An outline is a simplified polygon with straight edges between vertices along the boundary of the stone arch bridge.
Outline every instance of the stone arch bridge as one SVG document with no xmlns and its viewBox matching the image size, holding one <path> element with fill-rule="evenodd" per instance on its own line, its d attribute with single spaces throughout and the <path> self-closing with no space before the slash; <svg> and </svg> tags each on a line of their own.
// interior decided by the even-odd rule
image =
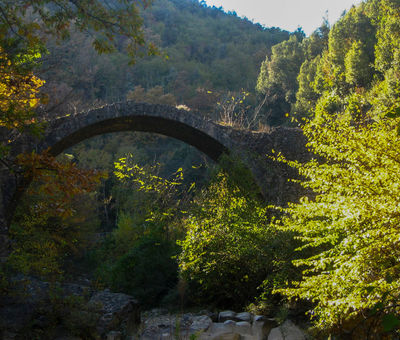
<svg viewBox="0 0 400 340">
<path fill-rule="evenodd" d="M 289 159 L 304 159 L 307 154 L 303 135 L 299 129 L 280 127 L 272 129 L 268 132 L 252 132 L 240 130 L 217 124 L 203 117 L 197 113 L 179 109 L 170 106 L 128 102 L 123 102 L 107 105 L 84 112 L 55 119 L 49 122 L 42 138 L 38 140 L 31 136 L 25 135 L 13 142 L 10 154 L 13 155 L 34 150 L 40 152 L 49 148 L 52 155 L 56 156 L 68 148 L 84 140 L 97 135 L 113 132 L 126 131 L 140 131 L 157 133 L 178 139 L 195 147 L 217 162 L 223 153 L 232 154 L 240 158 L 249 169 L 264 198 L 271 203 L 282 204 L 298 196 L 298 189 L 286 180 L 296 175 L 293 170 L 282 164 L 274 162 L 266 156 L 274 149 L 281 152 Z M 23 191 L 23 175 L 10 172 L 6 166 L 0 169 L 0 254 L 7 252 L 7 227 L 18 200 L 18 192 Z"/>
</svg>

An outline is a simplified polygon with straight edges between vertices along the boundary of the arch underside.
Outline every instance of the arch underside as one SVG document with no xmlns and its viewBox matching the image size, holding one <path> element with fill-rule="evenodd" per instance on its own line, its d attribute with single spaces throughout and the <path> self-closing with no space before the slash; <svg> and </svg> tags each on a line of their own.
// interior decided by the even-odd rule
<svg viewBox="0 0 400 340">
<path fill-rule="evenodd" d="M 108 133 L 128 131 L 150 132 L 157 133 L 180 140 L 195 147 L 217 162 L 221 155 L 229 152 L 228 148 L 211 136 L 195 128 L 181 122 L 165 118 L 139 115 L 141 116 L 130 116 L 118 117 L 107 119 L 82 127 L 75 131 L 65 135 L 62 139 L 52 145 L 48 140 L 44 139 L 45 146 L 50 147 L 50 152 L 55 156 L 78 143 L 95 136 Z"/>
<path fill-rule="evenodd" d="M 71 147 L 85 140 L 95 136 L 108 133 L 129 131 L 148 132 L 156 133 L 177 139 L 190 145 L 195 147 L 217 162 L 222 154 L 229 154 L 229 149 L 212 137 L 206 133 L 182 122 L 157 116 L 135 115 L 128 115 L 119 117 L 107 118 L 88 124 L 79 127 L 81 120 L 70 121 L 53 128 L 49 127 L 49 132 L 37 146 L 37 151 L 41 151 L 49 148 L 51 155 L 56 156 Z M 6 205 L 5 214 L 7 225 L 11 222 L 12 217 L 16 207 L 23 193 L 29 185 L 31 180 L 22 176 L 9 199 L 5 200 Z"/>
</svg>

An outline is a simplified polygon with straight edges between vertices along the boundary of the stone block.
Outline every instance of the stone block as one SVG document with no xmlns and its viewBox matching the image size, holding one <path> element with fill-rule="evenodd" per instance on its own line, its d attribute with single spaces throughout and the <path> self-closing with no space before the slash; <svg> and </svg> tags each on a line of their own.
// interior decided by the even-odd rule
<svg viewBox="0 0 400 340">
<path fill-rule="evenodd" d="M 212 322 L 211 318 L 205 315 L 201 316 L 193 317 L 191 326 L 190 324 L 190 333 L 194 333 L 203 332 L 208 330 L 212 323 Z"/>
<path fill-rule="evenodd" d="M 306 340 L 306 337 L 303 331 L 298 327 L 291 321 L 290 320 L 286 320 L 283 324 L 278 327 L 272 329 L 268 337 L 268 340 Z"/>
<path fill-rule="evenodd" d="M 223 311 L 219 313 L 218 322 L 220 322 L 220 323 L 228 320 L 239 321 L 241 321 L 236 318 L 236 313 L 232 311 L 228 310 L 227 311 Z"/>
<path fill-rule="evenodd" d="M 231 323 L 231 322 L 227 323 L 213 323 L 210 328 L 209 327 L 208 333 L 212 334 L 216 334 L 229 333 L 233 332 L 235 326 L 235 322 Z"/>
<path fill-rule="evenodd" d="M 272 318 L 267 318 L 263 316 L 256 316 L 254 319 L 252 326 L 252 333 L 255 337 L 255 339 L 260 340 L 268 339 L 267 338 L 273 328 L 277 328 L 278 324 L 276 320 Z"/>
<path fill-rule="evenodd" d="M 242 335 L 251 335 L 252 333 L 252 326 L 249 322 L 245 321 L 239 321 L 241 322 L 236 322 L 235 329 L 236 332 Z"/>
<path fill-rule="evenodd" d="M 246 312 L 241 312 L 243 313 L 238 313 L 236 314 L 236 318 L 241 321 L 245 321 L 250 322 L 252 321 L 252 315 L 250 313 Z"/>
</svg>

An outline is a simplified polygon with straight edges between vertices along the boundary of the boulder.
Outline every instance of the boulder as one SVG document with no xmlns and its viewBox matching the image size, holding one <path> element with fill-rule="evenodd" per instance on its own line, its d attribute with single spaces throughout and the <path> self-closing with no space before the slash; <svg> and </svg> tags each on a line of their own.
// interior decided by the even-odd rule
<svg viewBox="0 0 400 340">
<path fill-rule="evenodd" d="M 260 340 L 267 339 L 267 338 L 270 333 L 270 331 L 274 328 L 278 326 L 278 324 L 276 320 L 272 318 L 268 318 L 264 316 L 255 316 L 253 321 L 252 328 L 252 334 L 254 335 L 255 339 Z"/>
<path fill-rule="evenodd" d="M 217 334 L 215 335 L 226 333 L 232 333 L 234 329 L 235 325 L 235 322 L 233 322 L 230 320 L 229 319 L 227 323 L 213 323 L 210 328 L 209 327 L 208 333 L 213 334 Z"/>
<path fill-rule="evenodd" d="M 239 321 L 241 322 L 236 322 L 235 328 L 235 332 L 236 332 L 242 335 L 252 335 L 252 326 L 249 322 L 245 321 Z"/>
<path fill-rule="evenodd" d="M 98 321 L 96 328 L 99 333 L 103 335 L 108 332 L 120 327 L 122 323 L 126 323 L 127 330 L 128 334 L 134 331 L 140 324 L 140 311 L 138 302 L 131 296 L 120 293 L 113 293 L 106 289 L 106 290 L 95 293 L 90 300 L 88 304 L 90 307 L 94 308 L 100 312 L 101 316 Z"/>
<path fill-rule="evenodd" d="M 306 340 L 306 337 L 303 331 L 295 325 L 292 321 L 288 320 L 287 320 L 280 326 L 272 329 L 268 337 L 268 340 Z"/>
<path fill-rule="evenodd" d="M 223 324 L 233 326 L 233 328 L 236 324 L 236 322 L 232 320 L 227 320 L 223 322 Z"/>
<path fill-rule="evenodd" d="M 219 313 L 218 320 L 219 323 L 229 320 L 238 321 L 242 321 L 236 318 L 236 313 L 232 311 L 228 310 L 227 311 L 223 311 Z"/>
<path fill-rule="evenodd" d="M 253 321 L 259 322 L 260 321 L 264 321 L 268 318 L 266 316 L 262 315 L 255 315 L 253 319 Z"/>
<path fill-rule="evenodd" d="M 246 312 L 241 312 L 243 313 L 237 313 L 236 315 L 236 319 L 238 319 L 238 321 L 244 321 L 251 322 L 252 320 L 252 315 L 250 313 Z"/>
<path fill-rule="evenodd" d="M 192 318 L 192 323 L 190 326 L 190 332 L 191 334 L 204 332 L 208 330 L 210 327 L 212 323 L 212 322 L 211 318 L 205 315 L 201 315 L 203 316 L 196 316 Z"/>
</svg>

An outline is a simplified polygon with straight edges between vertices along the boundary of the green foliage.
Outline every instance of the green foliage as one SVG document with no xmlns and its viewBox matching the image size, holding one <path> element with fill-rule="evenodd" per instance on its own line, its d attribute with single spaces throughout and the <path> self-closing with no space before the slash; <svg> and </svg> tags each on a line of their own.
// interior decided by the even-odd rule
<svg viewBox="0 0 400 340">
<path fill-rule="evenodd" d="M 319 97 L 319 94 L 314 84 L 316 77 L 318 66 L 321 62 L 321 54 L 327 49 L 328 43 L 328 36 L 330 29 L 329 25 L 325 19 L 322 25 L 307 38 L 300 34 L 295 34 L 288 40 L 276 45 L 272 48 L 272 55 L 267 57 L 261 66 L 256 88 L 258 92 L 265 94 L 266 111 L 264 120 L 270 124 L 275 125 L 289 122 L 287 118 L 289 112 L 294 112 L 298 116 L 304 117 L 311 116 L 313 112 L 313 106 Z"/>
<path fill-rule="evenodd" d="M 301 66 L 297 79 L 299 85 L 292 111 L 300 117 L 308 117 L 301 124 L 315 158 L 303 164 L 285 161 L 298 170 L 303 179 L 299 183 L 311 194 L 283 210 L 283 215 L 273 223 L 277 227 L 297 233 L 302 246 L 298 248 L 298 256 L 302 259 L 293 261 L 302 273 L 302 278 L 292 286 L 275 290 L 290 298 L 307 300 L 314 304 L 311 314 L 318 329 L 333 334 L 351 333 L 361 338 L 389 338 L 398 332 L 400 312 L 397 301 L 399 297 L 398 242 L 399 235 L 397 209 L 398 202 L 399 144 L 398 132 L 400 83 L 398 61 L 400 46 L 399 23 L 400 3 L 394 0 L 369 0 L 351 9 L 330 29 L 328 39 L 325 29 L 325 34 L 304 39 L 302 45 L 306 58 Z M 310 48 L 314 39 L 315 49 Z M 292 47 L 294 54 L 298 47 Z"/>
<path fill-rule="evenodd" d="M 13 269 L 28 275 L 37 275 L 48 280 L 62 280 L 62 274 L 71 270 L 72 266 L 66 262 L 68 257 L 81 258 L 86 247 L 91 243 L 92 234 L 97 225 L 96 209 L 90 204 L 91 200 L 96 197 L 95 188 L 103 175 L 99 172 L 79 169 L 74 162 L 56 160 L 45 152 L 39 155 L 33 152 L 29 154 L 20 154 L 17 158 L 19 164 L 25 171 L 26 178 L 33 179 L 31 184 L 24 194 L 18 206 L 9 231 L 11 237 L 13 241 L 13 250 L 7 261 Z"/>
<path fill-rule="evenodd" d="M 129 91 L 127 95 L 127 100 L 133 100 L 137 102 L 144 102 L 154 104 L 176 105 L 177 101 L 173 94 L 169 93 L 165 94 L 163 89 L 161 86 L 157 86 L 146 91 L 145 91 L 143 87 L 139 85 L 135 87 L 133 91 Z"/>
<path fill-rule="evenodd" d="M 18 207 L 16 215 L 10 228 L 10 236 L 13 241 L 13 251 L 10 255 L 7 262 L 13 269 L 28 275 L 37 275 L 47 280 L 60 281 L 67 275 L 71 274 L 74 268 L 72 259 L 80 260 L 91 243 L 92 235 L 98 225 L 98 221 L 95 209 L 90 205 L 91 199 L 89 194 L 74 197 L 68 204 L 68 209 L 75 211 L 72 216 L 61 218 L 55 210 L 52 214 L 46 211 L 49 207 L 44 207 L 43 201 L 47 199 L 44 194 L 35 196 L 26 195 Z M 34 206 L 41 207 L 40 211 L 35 211 Z"/>
<path fill-rule="evenodd" d="M 351 47 L 347 53 L 344 60 L 345 68 L 345 74 L 346 82 L 350 84 L 354 85 L 358 87 L 363 87 L 368 84 L 371 79 L 372 75 L 371 69 L 370 62 L 366 49 L 360 41 L 354 41 Z"/>
<path fill-rule="evenodd" d="M 375 10 L 378 14 L 376 19 L 378 26 L 377 39 L 377 43 L 375 47 L 376 62 L 375 63 L 377 70 L 383 73 L 392 68 L 398 69 L 399 54 L 400 48 L 400 38 L 399 15 L 399 5 L 398 1 L 390 0 L 384 0 L 377 2 Z"/>
<path fill-rule="evenodd" d="M 118 291 L 125 292 L 134 296 L 138 299 L 143 306 L 149 307 L 158 305 L 163 297 L 174 288 L 177 282 L 177 266 L 176 261 L 173 257 L 177 255 L 179 249 L 171 242 L 166 240 L 159 236 L 150 234 L 142 237 L 131 246 L 130 250 L 120 258 L 117 261 L 111 268 L 108 273 L 109 277 L 106 280 L 114 291 Z"/>
<path fill-rule="evenodd" d="M 312 117 L 314 112 L 315 103 L 319 97 L 319 94 L 314 87 L 314 83 L 318 65 L 320 62 L 320 55 L 311 60 L 307 60 L 301 65 L 299 73 L 297 79 L 299 86 L 298 90 L 296 94 L 296 101 L 293 107 L 296 117 Z"/>
<path fill-rule="evenodd" d="M 134 160 L 131 154 L 116 161 L 114 174 L 119 181 L 114 187 L 114 194 L 117 200 L 123 200 L 125 204 L 119 204 L 117 227 L 101 246 L 93 251 L 92 256 L 97 267 L 96 274 L 98 280 L 116 291 L 121 291 L 134 296 L 146 307 L 154 306 L 160 303 L 163 297 L 175 288 L 178 281 L 176 257 L 180 249 L 176 246 L 176 239 L 182 234 L 181 229 L 175 220 L 185 212 L 185 192 L 181 189 L 183 178 L 182 169 L 178 169 L 167 179 L 160 176 L 160 165 L 140 167 Z"/>
<path fill-rule="evenodd" d="M 294 245 L 289 234 L 269 227 L 267 210 L 258 201 L 245 197 L 237 187 L 230 184 L 225 175 L 219 173 L 206 191 L 196 198 L 194 206 L 187 217 L 182 220 L 187 233 L 185 239 L 179 243 L 182 247 L 182 251 L 179 257 L 179 265 L 181 274 L 192 286 L 192 294 L 203 301 L 219 306 L 233 306 L 240 307 L 255 300 L 260 294 L 259 286 L 264 283 L 265 289 L 271 289 L 272 285 L 287 280 L 289 275 L 291 266 L 288 261 Z"/>
<path fill-rule="evenodd" d="M 142 13 L 146 41 L 151 42 L 160 47 L 161 56 L 149 56 L 138 59 L 133 67 L 127 67 L 127 57 L 121 51 L 127 43 L 126 38 L 119 37 L 114 40 L 118 47 L 115 54 L 98 56 L 91 46 L 93 39 L 90 35 L 75 31 L 70 32 L 71 38 L 60 46 L 54 39 L 49 42 L 48 47 L 50 54 L 40 74 L 47 83 L 46 90 L 51 91 L 52 97 L 49 108 L 57 107 L 56 113 L 85 109 L 94 103 L 113 102 L 128 99 L 153 103 L 182 104 L 214 118 L 215 102 L 212 96 L 207 96 L 207 90 L 222 92 L 239 92 L 242 88 L 247 92 L 253 92 L 260 63 L 270 51 L 273 45 L 289 38 L 289 33 L 276 28 L 268 29 L 244 19 L 239 18 L 231 13 L 224 13 L 222 9 L 207 7 L 197 1 L 187 0 L 158 0 Z"/>
<path fill-rule="evenodd" d="M 220 95 L 217 104 L 216 108 L 220 116 L 219 120 L 220 124 L 242 129 L 249 128 L 252 123 L 251 121 L 252 117 L 248 113 L 249 106 L 247 105 L 246 100 L 250 93 L 243 90 L 237 93 L 229 92 L 223 95 Z"/>
<path fill-rule="evenodd" d="M 29 47 L 45 44 L 46 37 L 53 36 L 60 40 L 68 39 L 72 27 L 80 31 L 95 32 L 92 44 L 98 53 L 109 53 L 118 50 L 118 43 L 117 36 L 123 36 L 127 38 L 126 50 L 133 62 L 138 52 L 138 47 L 146 46 L 146 50 L 150 53 L 155 53 L 153 44 L 145 45 L 144 34 L 141 28 L 142 20 L 139 10 L 148 6 L 152 1 L 145 0 L 140 5 L 133 1 L 117 0 L 107 4 L 97 1 L 86 2 L 65 0 L 59 1 L 48 0 L 44 1 L 36 0 L 21 0 L 17 1 L 5 1 L 1 4 L 0 19 L 0 39 L 8 42 L 9 45 L 22 44 Z"/>
<path fill-rule="evenodd" d="M 299 239 L 304 243 L 300 249 L 308 249 L 314 252 L 312 256 L 294 262 L 299 266 L 306 266 L 302 278 L 295 287 L 282 290 L 287 296 L 310 300 L 316 303 L 313 313 L 316 324 L 324 330 L 337 326 L 344 328 L 345 321 L 359 316 L 379 303 L 384 305 L 384 315 L 398 314 L 397 303 L 400 281 L 397 260 L 399 256 L 397 242 L 399 236 L 397 207 L 400 195 L 397 191 L 400 171 L 398 153 L 400 142 L 397 132 L 397 119 L 383 119 L 370 123 L 357 123 L 350 113 L 343 113 L 336 117 L 326 114 L 304 125 L 303 129 L 309 140 L 310 149 L 321 158 L 303 164 L 288 162 L 298 169 L 300 173 L 306 179 L 300 183 L 315 193 L 315 199 L 303 198 L 299 204 L 291 204 L 278 224 L 284 229 L 300 233 Z"/>
<path fill-rule="evenodd" d="M 261 194 L 260 189 L 256 183 L 254 178 L 248 166 L 244 163 L 239 155 L 232 154 L 228 155 L 224 154 L 219 158 L 219 166 L 214 171 L 214 177 L 217 176 L 218 172 L 221 168 L 225 173 L 224 181 L 225 179 L 229 188 L 238 188 L 241 194 L 251 199 L 257 200 L 261 198 Z"/>
<path fill-rule="evenodd" d="M 292 35 L 289 40 L 273 46 L 271 58 L 267 56 L 266 60 L 262 63 L 256 86 L 258 92 L 265 94 L 269 108 L 267 115 L 263 120 L 270 124 L 275 125 L 282 123 L 286 114 L 290 111 L 290 106 L 295 100 L 295 96 L 298 86 L 296 79 L 302 64 L 305 58 L 301 42 L 296 35 Z"/>
<path fill-rule="evenodd" d="M 144 223 L 153 223 L 161 225 L 167 235 L 169 235 L 170 225 L 183 208 L 182 207 L 187 199 L 184 194 L 179 192 L 178 187 L 182 184 L 183 178 L 183 171 L 181 167 L 173 173 L 170 179 L 163 178 L 157 175 L 160 168 L 160 164 L 145 167 L 141 167 L 134 163 L 132 154 L 122 158 L 115 162 L 115 169 L 114 173 L 117 178 L 131 189 L 135 190 L 139 193 L 144 193 L 139 203 L 141 207 L 141 215 L 145 218 Z M 191 190 L 192 186 L 188 189 Z"/>
<path fill-rule="evenodd" d="M 93 304 L 89 305 L 86 296 L 70 295 L 65 295 L 61 287 L 55 286 L 51 286 L 49 292 L 49 300 L 45 305 L 39 306 L 37 312 L 41 317 L 47 321 L 44 327 L 32 327 L 25 330 L 27 337 L 34 339 L 49 339 L 56 336 L 57 329 L 64 328 L 72 335 L 83 337 L 95 337 L 97 333 L 96 328 L 97 323 L 101 315 L 101 306 Z"/>
</svg>

